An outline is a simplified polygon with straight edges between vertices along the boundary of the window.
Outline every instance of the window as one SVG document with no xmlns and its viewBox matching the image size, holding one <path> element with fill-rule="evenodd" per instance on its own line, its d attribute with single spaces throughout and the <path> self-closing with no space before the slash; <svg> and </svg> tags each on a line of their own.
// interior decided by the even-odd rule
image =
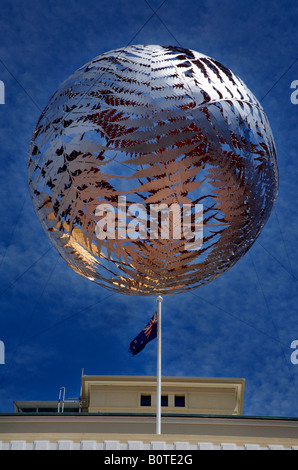
<svg viewBox="0 0 298 470">
<path fill-rule="evenodd" d="M 161 406 L 168 406 L 168 396 L 166 395 L 162 395 L 161 398 Z"/>
<path fill-rule="evenodd" d="M 175 407 L 185 407 L 185 396 L 183 395 L 175 395 Z"/>
<path fill-rule="evenodd" d="M 18 408 L 18 412 L 29 412 L 27 413 L 33 412 L 37 412 L 37 409 L 35 408 Z"/>
<path fill-rule="evenodd" d="M 141 395 L 141 406 L 151 406 L 151 395 Z"/>
<path fill-rule="evenodd" d="M 45 412 L 57 412 L 57 408 L 55 407 L 56 408 L 44 407 L 39 407 L 37 411 L 38 412 L 42 413 Z"/>
</svg>

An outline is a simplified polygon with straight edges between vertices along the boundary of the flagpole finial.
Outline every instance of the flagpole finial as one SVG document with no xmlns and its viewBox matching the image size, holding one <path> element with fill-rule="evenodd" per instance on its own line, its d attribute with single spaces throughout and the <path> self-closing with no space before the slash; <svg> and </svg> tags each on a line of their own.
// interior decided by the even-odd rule
<svg viewBox="0 0 298 470">
<path fill-rule="evenodd" d="M 157 302 L 162 302 L 163 300 L 164 299 L 160 296 L 157 297 Z"/>
</svg>

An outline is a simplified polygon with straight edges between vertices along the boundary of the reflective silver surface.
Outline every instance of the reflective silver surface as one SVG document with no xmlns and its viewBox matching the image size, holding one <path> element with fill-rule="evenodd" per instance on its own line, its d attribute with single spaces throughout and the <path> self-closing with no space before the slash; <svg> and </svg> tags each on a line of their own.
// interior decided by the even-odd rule
<svg viewBox="0 0 298 470">
<path fill-rule="evenodd" d="M 209 282 L 234 265 L 247 251 L 260 233 L 270 214 L 277 196 L 278 180 L 275 145 L 267 118 L 260 104 L 239 78 L 217 61 L 197 52 L 176 47 L 150 46 L 137 45 L 108 52 L 87 63 L 66 80 L 52 97 L 37 123 L 30 147 L 28 168 L 30 191 L 36 213 L 45 231 L 61 255 L 73 270 L 99 284 L 123 293 L 141 295 L 174 294 Z M 96 235 L 96 209 L 100 203 L 106 202 L 116 207 L 119 196 L 125 196 L 128 204 L 141 203 L 147 210 L 153 203 L 204 204 L 204 238 L 202 247 L 192 251 L 185 248 L 185 239 L 100 239 Z"/>
</svg>

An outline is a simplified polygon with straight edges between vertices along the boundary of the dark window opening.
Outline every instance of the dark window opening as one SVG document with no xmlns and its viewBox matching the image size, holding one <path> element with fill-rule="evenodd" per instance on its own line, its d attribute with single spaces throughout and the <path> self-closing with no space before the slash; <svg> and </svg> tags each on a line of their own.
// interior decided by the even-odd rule
<svg viewBox="0 0 298 470">
<path fill-rule="evenodd" d="M 161 397 L 161 406 L 168 406 L 168 396 L 166 395 L 162 396 Z"/>
<path fill-rule="evenodd" d="M 26 412 L 30 412 L 28 413 L 33 412 L 37 412 L 37 409 L 35 408 L 18 408 L 18 412 L 24 412 L 22 413 Z"/>
<path fill-rule="evenodd" d="M 49 408 L 45 407 L 41 407 L 39 408 L 38 408 L 37 412 L 43 413 L 44 412 L 57 412 L 57 408 Z"/>
<path fill-rule="evenodd" d="M 151 406 L 151 395 L 141 395 L 141 406 Z"/>
<path fill-rule="evenodd" d="M 181 395 L 175 395 L 175 407 L 185 407 L 185 396 L 183 395 L 179 396 Z"/>
</svg>

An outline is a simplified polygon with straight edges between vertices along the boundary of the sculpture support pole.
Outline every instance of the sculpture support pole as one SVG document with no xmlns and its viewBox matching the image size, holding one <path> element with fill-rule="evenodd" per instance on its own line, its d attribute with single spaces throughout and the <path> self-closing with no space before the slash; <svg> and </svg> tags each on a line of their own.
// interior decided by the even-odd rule
<svg viewBox="0 0 298 470">
<path fill-rule="evenodd" d="M 162 321 L 161 312 L 161 303 L 163 299 L 160 295 L 157 299 L 158 306 L 157 325 L 157 382 L 156 405 L 156 434 L 161 434 L 161 319 Z"/>
</svg>

